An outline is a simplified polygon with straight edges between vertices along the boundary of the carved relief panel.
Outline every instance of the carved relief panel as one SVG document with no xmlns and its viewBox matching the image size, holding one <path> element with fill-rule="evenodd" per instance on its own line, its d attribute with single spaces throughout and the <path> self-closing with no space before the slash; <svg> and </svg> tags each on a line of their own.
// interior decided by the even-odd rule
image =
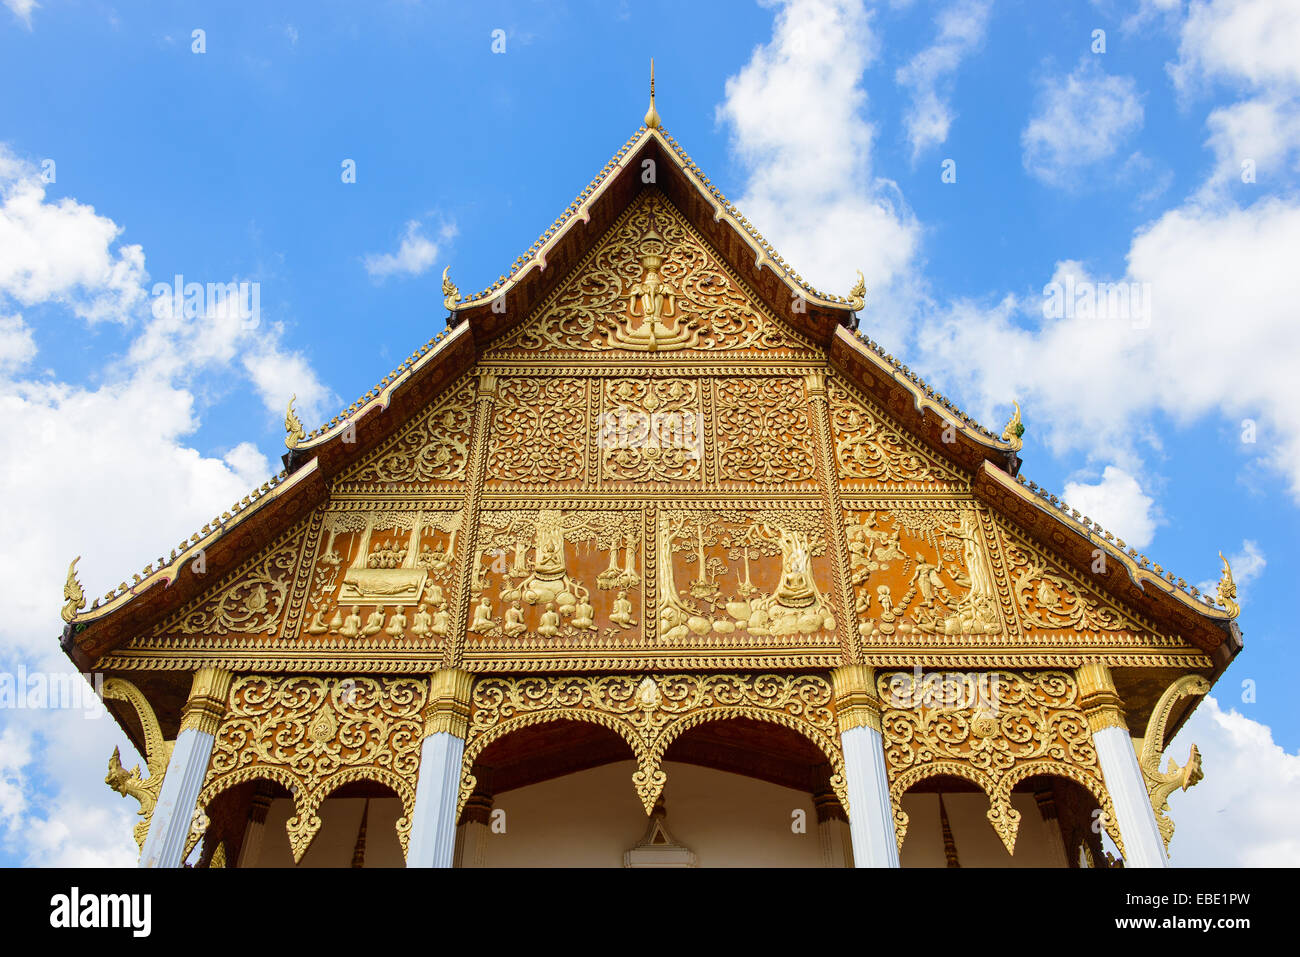
<svg viewBox="0 0 1300 957">
<path fill-rule="evenodd" d="M 773 321 L 660 191 L 648 188 L 632 204 L 573 275 L 551 298 L 541 314 L 486 353 L 489 361 L 516 358 L 583 356 L 586 360 L 606 356 L 613 359 L 660 357 L 680 361 L 682 352 L 714 353 L 718 357 L 760 353 L 767 358 L 822 358 L 821 353 Z"/>
<path fill-rule="evenodd" d="M 836 629 L 832 607 L 831 563 L 820 513 L 813 509 L 738 509 L 694 507 L 685 502 L 658 510 L 655 537 L 658 640 L 666 644 L 687 645 L 706 635 L 736 636 L 736 640 L 785 638 L 797 644 L 802 636 L 827 636 Z"/>
<path fill-rule="evenodd" d="M 1000 587 L 993 527 L 985 512 L 973 502 L 900 500 L 873 508 L 849 508 L 844 517 L 858 628 L 865 646 L 911 641 L 923 636 L 1002 636 L 1008 628 L 1006 588 Z"/>
<path fill-rule="evenodd" d="M 453 491 L 465 477 L 473 416 L 474 386 L 472 377 L 464 376 L 444 394 L 421 411 L 378 449 L 368 455 L 366 460 L 345 471 L 334 483 L 335 493 Z"/>
<path fill-rule="evenodd" d="M 966 487 L 966 479 L 950 466 L 946 465 L 899 429 L 851 388 L 836 377 L 831 379 L 828 391 L 835 460 L 839 476 L 847 489 L 927 487 L 935 490 Z"/>
<path fill-rule="evenodd" d="M 471 612 L 466 635 L 469 646 L 490 639 L 516 640 L 525 643 L 549 643 L 600 638 L 620 640 L 640 636 L 643 619 L 642 509 L 488 508 L 480 511 L 478 550 L 472 565 Z"/>
<path fill-rule="evenodd" d="M 305 642 L 344 639 L 344 645 L 411 641 L 431 645 L 447 637 L 456 588 L 455 573 L 458 537 L 462 531 L 463 513 L 450 503 L 428 503 L 424 506 L 378 508 L 343 502 L 323 514 L 320 544 L 307 596 L 308 621 L 301 636 Z"/>
</svg>

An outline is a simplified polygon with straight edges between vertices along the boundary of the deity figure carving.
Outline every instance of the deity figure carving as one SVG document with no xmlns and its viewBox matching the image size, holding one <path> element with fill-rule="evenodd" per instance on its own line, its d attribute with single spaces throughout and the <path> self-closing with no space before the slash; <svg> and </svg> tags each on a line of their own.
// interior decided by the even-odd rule
<svg viewBox="0 0 1300 957">
<path fill-rule="evenodd" d="M 644 272 L 643 278 L 632 285 L 627 297 L 628 317 L 641 322 L 630 329 L 618 324 L 609 335 L 608 344 L 641 351 L 669 351 L 692 347 L 698 343 L 699 335 L 693 320 L 683 315 L 680 308 L 681 291 L 661 276 L 666 245 L 654 226 L 652 217 L 650 225 L 640 245 L 640 264 Z"/>
</svg>

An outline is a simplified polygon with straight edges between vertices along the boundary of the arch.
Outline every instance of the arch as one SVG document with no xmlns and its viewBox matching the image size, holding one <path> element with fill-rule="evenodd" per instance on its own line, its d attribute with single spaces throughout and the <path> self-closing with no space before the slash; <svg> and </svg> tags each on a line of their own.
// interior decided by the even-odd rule
<svg viewBox="0 0 1300 957">
<path fill-rule="evenodd" d="M 688 714 L 674 720 L 661 729 L 650 750 L 656 766 L 660 765 L 669 746 L 685 732 L 706 724 L 744 718 L 778 725 L 798 734 L 810 742 L 820 751 L 832 768 L 830 783 L 847 814 L 851 814 L 841 749 L 826 735 L 785 712 L 730 706 L 721 706 Z M 660 792 L 667 779 L 659 784 Z"/>
<path fill-rule="evenodd" d="M 920 782 L 931 777 L 946 775 L 965 779 L 976 785 L 991 801 L 996 785 L 992 778 L 984 772 L 965 763 L 954 761 L 937 761 L 914 766 L 901 773 L 890 784 L 890 797 L 894 815 L 897 844 L 901 853 L 910 817 L 901 808 L 901 798 L 908 790 Z"/>
<path fill-rule="evenodd" d="M 633 782 L 644 801 L 644 790 L 654 784 L 656 771 L 658 775 L 658 788 L 662 790 L 664 775 L 656 766 L 649 766 L 645 759 L 645 741 L 615 715 L 583 709 L 557 709 L 517 714 L 487 729 L 467 743 L 462 759 L 461 785 L 456 812 L 457 820 L 478 783 L 473 771 L 475 761 L 489 745 L 517 731 L 548 723 L 567 720 L 595 724 L 612 731 L 627 743 L 634 759 L 638 761 L 638 769 L 633 776 Z"/>
<path fill-rule="evenodd" d="M 1016 784 L 1033 776 L 1057 776 L 1080 785 L 1096 799 L 1104 814 L 1104 827 L 1123 856 L 1125 851 L 1111 799 L 1102 781 L 1064 762 L 1046 760 L 1017 766 L 1006 773 L 998 783 L 995 800 L 1010 808 L 1010 795 Z M 1013 831 L 1011 845 L 1007 848 L 1010 853 L 1014 845 L 1015 835 Z"/>
</svg>

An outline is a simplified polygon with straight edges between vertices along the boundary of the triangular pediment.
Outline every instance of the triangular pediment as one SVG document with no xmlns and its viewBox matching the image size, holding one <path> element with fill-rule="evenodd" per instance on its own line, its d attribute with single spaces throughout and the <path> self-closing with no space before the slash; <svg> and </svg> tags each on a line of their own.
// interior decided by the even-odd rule
<svg viewBox="0 0 1300 957">
<path fill-rule="evenodd" d="M 590 253 L 523 326 L 505 336 L 484 354 L 484 361 L 536 358 L 598 360 L 661 359 L 667 362 L 709 357 L 732 361 L 749 355 L 770 359 L 822 359 L 823 353 L 775 318 L 774 308 L 753 295 L 661 191 L 650 187 L 638 194 Z M 798 296 L 778 306 L 791 311 L 803 308 Z"/>
</svg>

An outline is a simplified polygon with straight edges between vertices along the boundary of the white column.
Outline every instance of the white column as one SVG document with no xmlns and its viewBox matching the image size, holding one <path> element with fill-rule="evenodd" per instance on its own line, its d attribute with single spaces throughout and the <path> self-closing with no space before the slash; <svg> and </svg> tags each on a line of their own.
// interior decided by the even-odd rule
<svg viewBox="0 0 1300 957">
<path fill-rule="evenodd" d="M 407 867 L 437 867 L 448 868 L 452 866 L 456 834 L 456 814 L 464 744 L 464 740 L 446 732 L 437 732 L 426 737 L 423 743 L 410 841 L 407 857 Z"/>
<path fill-rule="evenodd" d="M 175 743 L 140 858 L 140 867 L 178 868 L 183 862 L 184 848 L 190 831 L 197 798 L 205 776 L 215 736 L 190 728 L 181 732 Z"/>
<path fill-rule="evenodd" d="M 881 731 L 881 702 L 876 693 L 874 668 L 856 663 L 841 666 L 831 673 L 837 722 L 840 730 L 849 804 L 848 808 L 854 867 L 900 867 Z"/>
<path fill-rule="evenodd" d="M 429 702 L 425 710 L 425 737 L 422 746 L 410 840 L 407 855 L 407 867 L 452 867 L 456 842 L 456 815 L 473 679 L 472 675 L 460 669 L 445 669 L 434 673 L 431 680 Z"/>
<path fill-rule="evenodd" d="M 185 844 L 189 835 L 197 799 L 205 778 L 219 720 L 224 711 L 231 678 L 230 673 L 213 668 L 202 668 L 195 672 L 189 698 L 182 712 L 180 728 L 166 771 L 140 858 L 140 867 L 182 867 Z"/>
<path fill-rule="evenodd" d="M 843 732 L 841 737 L 849 798 L 850 829 L 855 867 L 900 867 L 898 849 L 883 753 L 883 739 L 880 731 L 870 727 L 860 726 Z"/>
<path fill-rule="evenodd" d="M 482 790 L 476 790 L 469 798 L 463 813 L 463 821 L 458 828 L 458 835 L 453 866 L 459 868 L 482 868 L 486 866 L 486 849 L 493 803 L 492 795 Z"/>
<path fill-rule="evenodd" d="M 1124 867 L 1167 867 L 1168 863 L 1149 797 L 1128 730 L 1122 705 L 1109 668 L 1100 662 L 1086 662 L 1076 670 L 1081 704 L 1088 721 L 1106 789 L 1109 793 L 1124 846 Z"/>
<path fill-rule="evenodd" d="M 1119 829 L 1124 842 L 1125 867 L 1168 867 L 1168 862 L 1147 790 L 1128 731 L 1119 727 L 1107 727 L 1092 734 L 1107 791 L 1110 795 Z"/>
</svg>

